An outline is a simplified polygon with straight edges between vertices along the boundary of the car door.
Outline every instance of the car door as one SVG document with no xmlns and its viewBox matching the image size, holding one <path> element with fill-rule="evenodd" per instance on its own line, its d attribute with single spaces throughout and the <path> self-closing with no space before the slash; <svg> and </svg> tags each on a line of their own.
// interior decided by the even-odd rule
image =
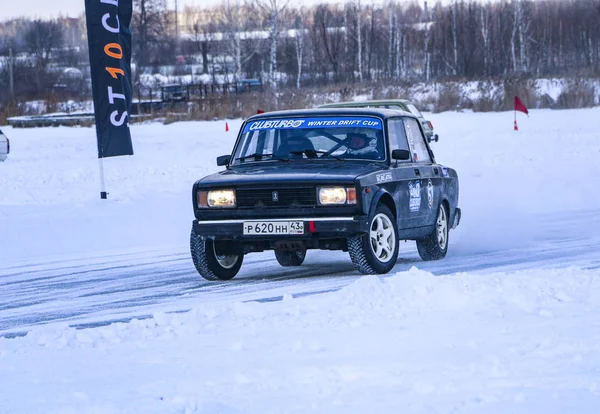
<svg viewBox="0 0 600 414">
<path fill-rule="evenodd" d="M 423 220 L 421 216 L 423 213 L 422 203 L 423 195 L 423 183 L 421 179 L 417 174 L 418 170 L 412 160 L 412 154 L 411 159 L 406 161 L 392 160 L 391 162 L 393 178 L 397 185 L 394 195 L 395 202 L 398 207 L 398 229 L 407 229 L 420 227 Z M 391 152 L 395 149 L 402 149 L 411 151 L 408 143 L 404 121 L 401 117 L 388 119 L 389 155 L 391 160 Z"/>
<path fill-rule="evenodd" d="M 440 198 L 442 182 L 440 167 L 435 164 L 432 154 L 427 144 L 422 129 L 418 120 L 414 118 L 405 117 L 404 120 L 405 131 L 412 156 L 413 165 L 415 173 L 421 183 L 421 189 L 422 193 L 420 210 L 418 216 L 419 220 L 418 227 L 434 225 L 437 213 L 437 208 L 440 202 Z"/>
</svg>

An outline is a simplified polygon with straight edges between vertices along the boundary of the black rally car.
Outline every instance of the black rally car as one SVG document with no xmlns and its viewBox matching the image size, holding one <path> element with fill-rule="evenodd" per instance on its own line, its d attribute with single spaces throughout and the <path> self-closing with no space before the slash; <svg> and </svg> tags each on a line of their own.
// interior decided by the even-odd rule
<svg viewBox="0 0 600 414">
<path fill-rule="evenodd" d="M 190 243 L 193 262 L 200 275 L 209 280 L 229 280 L 239 272 L 245 254 L 274 249 L 276 260 L 283 266 L 301 266 L 308 249 L 342 250 L 349 252 L 352 262 L 364 274 L 388 273 L 394 266 L 398 257 L 399 240 L 415 240 L 422 260 L 442 259 L 447 254 L 449 229 L 458 226 L 461 214 L 458 204 L 458 178 L 455 170 L 437 164 L 417 118 L 413 114 L 393 110 L 370 108 L 280 111 L 256 115 L 246 120 L 242 126 L 232 154 L 218 157 L 217 164 L 227 169 L 197 181 L 192 190 L 194 216 Z"/>
</svg>

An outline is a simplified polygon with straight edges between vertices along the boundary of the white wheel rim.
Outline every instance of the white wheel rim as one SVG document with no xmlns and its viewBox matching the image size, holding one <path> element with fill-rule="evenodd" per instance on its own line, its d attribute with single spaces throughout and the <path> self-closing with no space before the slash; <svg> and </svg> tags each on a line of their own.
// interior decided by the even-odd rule
<svg viewBox="0 0 600 414">
<path fill-rule="evenodd" d="M 438 219 L 436 223 L 438 244 L 441 249 L 445 250 L 447 243 L 448 225 L 446 211 L 443 205 L 439 207 Z"/>
<path fill-rule="evenodd" d="M 220 266 L 226 269 L 229 269 L 235 266 L 240 256 L 236 255 L 219 255 L 216 251 L 215 243 L 213 241 L 213 251 L 216 259 Z"/>
<path fill-rule="evenodd" d="M 371 249 L 377 259 L 382 262 L 385 263 L 391 260 L 395 252 L 396 244 L 396 238 L 393 226 L 394 225 L 388 217 L 382 213 L 376 215 L 372 221 L 369 234 Z"/>
</svg>

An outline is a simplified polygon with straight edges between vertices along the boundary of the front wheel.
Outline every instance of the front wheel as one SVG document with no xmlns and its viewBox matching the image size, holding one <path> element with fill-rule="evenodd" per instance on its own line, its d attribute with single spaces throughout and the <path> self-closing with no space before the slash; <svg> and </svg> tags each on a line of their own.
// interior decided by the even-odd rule
<svg viewBox="0 0 600 414">
<path fill-rule="evenodd" d="M 348 239 L 348 249 L 352 262 L 359 271 L 364 274 L 384 274 L 389 272 L 394 266 L 397 260 L 399 243 L 398 236 L 398 232 L 394 216 L 390 210 L 386 205 L 380 204 L 376 209 L 370 221 L 369 231 L 366 235 L 360 236 L 355 236 Z"/>
<path fill-rule="evenodd" d="M 422 260 L 427 261 L 443 259 L 447 254 L 448 246 L 449 227 L 448 222 L 448 213 L 444 204 L 441 204 L 438 209 L 438 213 L 433 231 L 426 237 L 417 241 L 416 243 L 419 254 Z"/>
<path fill-rule="evenodd" d="M 207 280 L 213 281 L 220 280 L 229 280 L 236 276 L 240 269 L 243 261 L 243 255 L 234 254 L 230 252 L 224 242 L 209 240 L 205 240 L 196 235 L 192 229 L 190 240 L 190 247 L 192 260 L 196 269 L 201 276 Z"/>
</svg>

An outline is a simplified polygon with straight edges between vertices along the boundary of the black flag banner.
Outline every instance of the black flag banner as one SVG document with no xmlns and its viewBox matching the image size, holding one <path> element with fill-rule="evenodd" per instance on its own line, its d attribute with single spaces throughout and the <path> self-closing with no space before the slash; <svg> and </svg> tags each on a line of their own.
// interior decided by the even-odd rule
<svg viewBox="0 0 600 414">
<path fill-rule="evenodd" d="M 131 33 L 129 27 L 132 15 L 132 0 L 85 0 L 86 21 L 89 50 L 92 87 L 99 158 L 127 155 L 134 155 L 128 121 L 130 112 L 132 95 L 131 76 Z"/>
</svg>

